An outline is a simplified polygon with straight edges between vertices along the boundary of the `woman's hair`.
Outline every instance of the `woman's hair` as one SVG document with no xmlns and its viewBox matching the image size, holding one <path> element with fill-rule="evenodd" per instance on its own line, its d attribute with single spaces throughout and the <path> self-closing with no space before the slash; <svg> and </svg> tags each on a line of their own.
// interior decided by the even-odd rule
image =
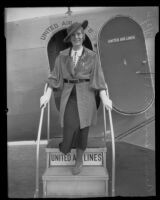
<svg viewBox="0 0 160 200">
<path fill-rule="evenodd" d="M 81 31 L 83 34 L 83 43 L 85 39 L 85 32 L 83 28 L 82 27 Z"/>
<path fill-rule="evenodd" d="M 81 31 L 83 34 L 83 42 L 84 42 L 86 35 L 84 30 L 81 26 Z M 71 35 L 68 40 L 68 42 L 71 42 Z"/>
</svg>

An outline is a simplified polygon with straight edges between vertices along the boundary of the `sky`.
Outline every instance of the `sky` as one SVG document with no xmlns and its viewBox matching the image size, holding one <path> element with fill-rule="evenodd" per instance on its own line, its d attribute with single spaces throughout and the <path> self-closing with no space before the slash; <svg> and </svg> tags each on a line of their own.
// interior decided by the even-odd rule
<svg viewBox="0 0 160 200">
<path fill-rule="evenodd" d="M 54 7 L 34 8 L 29 8 L 24 7 L 26 8 L 6 8 L 5 11 L 5 18 L 7 22 L 12 21 L 24 19 L 27 19 L 37 17 L 50 15 L 65 14 L 67 12 L 68 8 L 69 7 Z M 103 9 L 99 7 L 71 7 L 71 11 L 76 13 L 77 12 L 84 12 L 88 11 L 97 10 L 97 8 Z"/>
</svg>

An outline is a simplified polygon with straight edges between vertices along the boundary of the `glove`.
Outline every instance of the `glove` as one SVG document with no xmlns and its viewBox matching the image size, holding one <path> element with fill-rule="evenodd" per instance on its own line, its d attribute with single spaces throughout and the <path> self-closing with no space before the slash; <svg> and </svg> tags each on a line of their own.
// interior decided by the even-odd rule
<svg viewBox="0 0 160 200">
<path fill-rule="evenodd" d="M 111 109 L 112 111 L 112 102 L 107 95 L 105 90 L 101 90 L 100 93 L 100 97 L 102 101 L 102 102 L 107 109 L 107 110 Z"/>
<path fill-rule="evenodd" d="M 51 97 L 52 89 L 50 88 L 48 88 L 46 93 L 40 98 L 40 109 L 42 106 L 46 106 L 46 105 L 49 101 Z"/>
</svg>

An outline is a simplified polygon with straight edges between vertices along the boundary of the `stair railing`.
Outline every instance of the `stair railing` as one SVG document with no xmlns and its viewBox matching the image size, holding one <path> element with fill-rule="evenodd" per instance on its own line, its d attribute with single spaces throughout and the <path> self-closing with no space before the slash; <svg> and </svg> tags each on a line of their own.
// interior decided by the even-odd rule
<svg viewBox="0 0 160 200">
<path fill-rule="evenodd" d="M 110 126 L 111 132 L 112 148 L 112 194 L 110 195 L 115 196 L 115 139 L 113 126 L 112 117 L 111 109 L 108 109 L 109 117 Z M 105 110 L 106 110 L 104 105 L 103 104 L 103 108 L 104 124 L 104 129 L 105 135 L 104 133 L 105 144 L 106 142 L 107 137 L 106 124 L 106 117 Z M 99 40 L 98 42 L 97 51 L 99 63 L 101 68 L 102 68 L 100 56 L 99 44 Z M 109 93 L 107 88 L 108 88 L 106 84 L 106 93 L 109 98 Z"/>
<path fill-rule="evenodd" d="M 111 194 L 113 198 L 115 195 L 115 139 L 113 125 L 112 116 L 111 109 L 108 109 L 109 117 L 110 126 L 111 132 L 112 150 L 112 192 Z M 103 109 L 104 125 L 104 134 L 105 142 L 106 144 L 107 137 L 106 122 L 106 109 L 103 103 Z M 108 90 L 107 89 L 106 91 L 108 98 L 109 96 Z"/>
<path fill-rule="evenodd" d="M 43 119 L 44 113 L 44 109 L 46 106 L 46 104 L 44 104 L 41 108 L 41 110 L 39 124 L 37 138 L 36 143 L 37 147 L 36 145 L 36 186 L 35 186 L 36 188 L 35 189 L 34 198 L 38 198 L 39 196 L 39 149 L 41 134 Z M 50 102 L 46 103 L 48 104 L 48 115 L 47 130 L 47 138 L 49 141 L 50 125 Z M 46 82 L 44 89 L 44 95 L 47 89 L 47 85 L 48 85 Z"/>
<path fill-rule="evenodd" d="M 50 137 L 50 100 L 48 103 L 47 109 L 48 107 L 47 112 L 47 144 L 48 144 Z"/>
</svg>

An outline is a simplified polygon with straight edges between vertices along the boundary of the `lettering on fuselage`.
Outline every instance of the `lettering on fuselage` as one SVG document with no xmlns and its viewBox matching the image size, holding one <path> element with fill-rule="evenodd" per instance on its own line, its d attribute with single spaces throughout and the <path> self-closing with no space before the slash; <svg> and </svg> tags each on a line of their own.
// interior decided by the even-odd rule
<svg viewBox="0 0 160 200">
<path fill-rule="evenodd" d="M 50 25 L 44 32 L 41 37 L 42 40 L 45 40 L 46 39 L 48 34 L 52 32 L 52 31 L 57 29 L 58 27 L 59 29 L 59 25 L 56 23 L 57 24 Z"/>
<path fill-rule="evenodd" d="M 108 43 L 113 43 L 126 41 L 133 40 L 136 38 L 135 35 L 130 35 L 132 36 L 125 36 L 118 38 L 109 39 L 107 42 Z"/>
<path fill-rule="evenodd" d="M 73 153 L 69 153 L 66 155 L 65 155 L 61 153 L 50 153 L 50 164 L 51 166 L 60 165 L 74 165 L 76 160 L 76 155 Z M 83 157 L 83 164 L 86 165 L 102 165 L 103 161 L 103 153 L 101 152 L 96 153 L 92 152 L 86 152 Z"/>
<path fill-rule="evenodd" d="M 52 33 L 58 29 L 65 27 L 67 27 L 73 23 L 72 21 L 61 21 L 63 22 L 55 23 L 46 28 L 44 32 L 42 34 L 40 38 L 42 40 L 46 40 L 47 37 Z M 94 30 L 90 27 L 88 25 L 87 29 L 87 33 L 88 32 L 92 39 L 93 39 L 97 36 L 94 34 Z"/>
</svg>

